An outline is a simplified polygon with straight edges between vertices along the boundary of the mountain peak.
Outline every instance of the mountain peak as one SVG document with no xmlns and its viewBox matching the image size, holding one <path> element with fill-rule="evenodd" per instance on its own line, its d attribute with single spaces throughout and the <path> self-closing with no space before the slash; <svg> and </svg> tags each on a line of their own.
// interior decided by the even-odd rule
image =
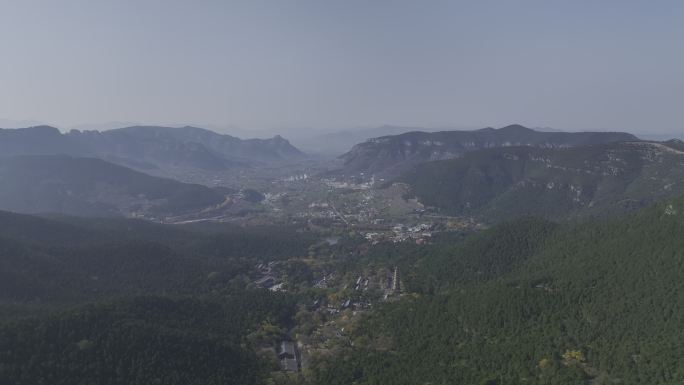
<svg viewBox="0 0 684 385">
<path fill-rule="evenodd" d="M 494 147 L 528 146 L 537 147 L 567 147 L 634 140 L 632 135 L 624 133 L 606 133 L 602 132 L 582 133 L 557 133 L 536 131 L 518 124 L 512 124 L 498 129 L 491 128 L 469 131 L 416 132 L 380 137 L 357 145 L 341 157 L 344 162 L 343 174 L 352 175 L 362 172 L 367 175 L 375 174 L 385 178 L 397 177 L 402 171 L 409 169 L 419 163 L 457 157 L 467 152 Z"/>
<path fill-rule="evenodd" d="M 500 128 L 499 131 L 522 132 L 534 132 L 536 131 L 526 127 L 519 124 L 513 124 Z"/>
<path fill-rule="evenodd" d="M 60 130 L 57 128 L 52 126 L 46 125 L 38 125 L 40 126 L 35 126 L 15 129 L 16 131 L 21 132 L 31 133 L 48 134 L 61 134 Z"/>
</svg>

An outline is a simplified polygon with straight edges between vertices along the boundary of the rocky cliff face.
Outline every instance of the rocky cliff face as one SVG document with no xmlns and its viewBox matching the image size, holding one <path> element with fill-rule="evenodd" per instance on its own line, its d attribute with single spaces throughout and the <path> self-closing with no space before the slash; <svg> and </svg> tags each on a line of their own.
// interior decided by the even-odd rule
<svg viewBox="0 0 684 385">
<path fill-rule="evenodd" d="M 269 139 L 241 139 L 194 127 L 175 128 L 171 127 L 140 126 L 104 131 L 72 131 L 63 135 L 55 127 L 43 126 L 20 129 L 0 130 L 0 151 L 4 156 L 25 155 L 63 155 L 95 157 L 144 171 L 182 167 L 190 169 L 205 170 L 218 170 L 279 162 L 287 162 L 301 159 L 305 156 L 285 139 L 279 136 Z"/>
<path fill-rule="evenodd" d="M 389 178 L 394 177 L 422 162 L 455 158 L 471 151 L 489 148 L 519 146 L 529 146 L 545 148 L 558 148 L 626 141 L 638 141 L 636 137 L 628 133 L 596 132 L 567 133 L 561 132 L 540 132 L 518 125 L 513 125 L 498 129 L 488 128 L 472 131 L 447 131 L 430 133 L 424 132 L 412 132 L 399 135 L 375 138 L 357 145 L 350 151 L 340 157 L 344 165 L 341 172 L 348 175 L 363 173 L 367 175 L 376 174 L 381 177 Z"/>
</svg>

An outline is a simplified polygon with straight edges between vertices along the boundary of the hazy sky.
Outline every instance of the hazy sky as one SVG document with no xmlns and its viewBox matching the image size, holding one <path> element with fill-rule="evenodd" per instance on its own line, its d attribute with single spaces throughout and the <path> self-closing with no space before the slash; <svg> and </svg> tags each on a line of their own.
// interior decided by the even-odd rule
<svg viewBox="0 0 684 385">
<path fill-rule="evenodd" d="M 594 128 L 645 131 L 684 131 L 684 1 L 624 0 L 455 1 L 310 0 L 239 1 L 55 0 L 0 0 L 0 119 L 35 120 L 66 126 L 92 122 L 125 121 L 149 123 L 202 123 L 250 128 L 299 127 L 351 127 L 390 124 L 420 126 L 499 126 L 515 122 L 533 126 L 549 126 L 563 129 Z"/>
</svg>

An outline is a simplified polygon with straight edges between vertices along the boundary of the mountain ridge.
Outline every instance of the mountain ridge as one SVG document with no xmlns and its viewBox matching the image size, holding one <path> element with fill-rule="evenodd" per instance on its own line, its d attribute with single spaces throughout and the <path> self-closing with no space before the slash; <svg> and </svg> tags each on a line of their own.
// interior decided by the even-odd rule
<svg viewBox="0 0 684 385">
<path fill-rule="evenodd" d="M 678 194 L 684 194 L 684 152 L 672 144 L 652 142 L 618 142 L 597 145 L 562 148 L 512 147 L 493 148 L 470 152 L 459 158 L 423 163 L 397 179 L 409 184 L 412 192 L 425 204 L 456 215 L 472 215 L 494 221 L 498 221 L 524 215 L 537 215 L 555 219 L 629 211 Z"/>
<path fill-rule="evenodd" d="M 536 131 L 520 125 L 511 125 L 498 129 L 489 127 L 472 131 L 410 132 L 398 135 L 374 138 L 357 145 L 339 158 L 343 163 L 342 169 L 338 172 L 345 175 L 366 174 L 376 174 L 384 178 L 396 177 L 406 170 L 422 162 L 455 158 L 465 153 L 483 148 L 521 146 L 550 147 L 566 147 L 622 141 L 635 141 L 640 140 L 632 134 L 617 132 L 546 132 Z"/>
<path fill-rule="evenodd" d="M 273 163 L 301 160 L 306 156 L 280 135 L 269 139 L 241 139 L 196 127 L 133 126 L 103 131 L 88 131 L 72 130 L 63 134 L 56 128 L 49 126 L 38 126 L 18 129 L 0 129 L 0 153 L 6 156 L 15 155 L 64 155 L 99 158 L 143 171 L 155 170 L 157 174 L 171 173 L 173 169 L 184 168 L 205 171 L 215 171 L 238 168 L 244 168 Z"/>
</svg>

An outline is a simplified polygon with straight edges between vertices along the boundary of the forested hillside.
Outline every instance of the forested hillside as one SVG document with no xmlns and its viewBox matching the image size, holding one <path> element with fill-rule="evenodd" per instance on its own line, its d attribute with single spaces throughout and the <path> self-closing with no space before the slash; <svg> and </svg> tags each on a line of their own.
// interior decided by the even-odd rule
<svg viewBox="0 0 684 385">
<path fill-rule="evenodd" d="M 218 191 L 201 185 L 182 183 L 174 180 L 150 176 L 130 169 L 93 158 L 77 158 L 61 155 L 52 156 L 30 156 L 0 157 L 0 209 L 26 213 L 58 213 L 87 216 L 112 216 L 135 215 L 162 216 L 191 212 L 196 212 L 220 205 L 226 197 Z"/>
<path fill-rule="evenodd" d="M 309 245 L 316 240 L 310 235 L 297 233 L 295 229 L 264 227 L 244 228 L 221 224 L 198 227 L 159 225 L 142 221 L 118 219 L 91 219 L 60 217 L 49 219 L 0 212 L 0 316 L 14 317 L 37 312 L 44 312 L 67 305 L 125 295 L 154 294 L 199 294 L 232 289 L 231 279 L 250 270 L 256 263 L 306 255 Z"/>
<path fill-rule="evenodd" d="M 245 337 L 266 320 L 276 325 L 286 325 L 292 315 L 293 304 L 290 297 L 259 291 L 251 291 L 205 299 L 173 299 L 154 297 L 137 297 L 104 304 L 91 305 L 46 317 L 15 323 L 0 324 L 0 383 L 18 385 L 55 384 L 86 385 L 146 385 L 153 384 L 176 385 L 237 385 L 260 384 L 272 369 L 271 363 L 258 357 L 252 346 L 244 346 Z"/>
<path fill-rule="evenodd" d="M 530 219 L 501 225 L 451 248 L 443 248 L 438 259 L 427 251 L 414 255 L 414 267 L 428 276 L 428 285 L 414 279 L 411 294 L 396 302 L 383 306 L 359 325 L 352 333 L 353 346 L 333 361 L 323 360 L 313 367 L 314 382 L 322 384 L 415 384 L 419 383 L 500 384 L 675 384 L 684 380 L 683 356 L 684 298 L 680 294 L 684 289 L 684 199 L 678 199 L 627 217 L 581 225 L 550 225 Z"/>
<path fill-rule="evenodd" d="M 53 216 L 48 218 L 0 212 L 0 384 L 32 385 L 37 384 L 141 384 L 203 384 L 262 384 L 278 368 L 274 354 L 259 354 L 262 349 L 271 349 L 283 339 L 296 309 L 296 297 L 257 289 L 251 284 L 254 265 L 306 255 L 311 244 L 318 240 L 314 235 L 299 232 L 297 228 L 257 227 L 245 228 L 223 223 L 188 225 L 161 225 L 139 220 Z"/>
<path fill-rule="evenodd" d="M 426 242 L 364 244 L 364 238 L 349 233 L 333 246 L 298 228 L 238 227 L 226 224 L 171 226 L 131 220 L 59 217 L 43 218 L 0 212 L 0 383 L 209 384 L 259 384 L 272 377 L 272 362 L 259 356 L 260 350 L 304 331 L 333 325 L 333 342 L 302 362 L 303 374 L 280 378 L 285 383 L 336 384 L 408 384 L 425 383 L 502 384 L 677 384 L 684 379 L 683 355 L 684 299 L 678 294 L 684 290 L 684 198 L 677 198 L 630 215 L 597 221 L 556 223 L 531 217 L 508 221 L 479 232 L 444 232 Z M 349 286 L 346 276 L 359 283 L 359 271 L 398 266 L 401 271 L 403 295 L 372 303 L 362 311 L 336 308 L 353 292 L 361 296 L 372 295 Z M 250 289 L 253 279 L 246 277 L 256 263 L 288 259 L 282 266 L 283 280 L 293 295 L 274 295 L 268 291 Z M 322 275 L 332 277 L 330 287 L 311 287 Z M 315 309 L 315 300 L 328 301 L 324 308 Z M 323 257 L 318 257 L 317 249 L 327 249 Z"/>
<path fill-rule="evenodd" d="M 426 205 L 436 207 L 447 213 L 458 215 L 474 216 L 490 222 L 495 222 L 527 215 L 533 215 L 553 219 L 559 219 L 624 213 L 647 206 L 659 200 L 684 194 L 684 154 L 671 143 L 631 142 L 557 149 L 550 148 L 519 147 L 490 149 L 468 153 L 463 158 L 421 164 L 398 179 L 408 183 L 413 193 Z"/>
</svg>

